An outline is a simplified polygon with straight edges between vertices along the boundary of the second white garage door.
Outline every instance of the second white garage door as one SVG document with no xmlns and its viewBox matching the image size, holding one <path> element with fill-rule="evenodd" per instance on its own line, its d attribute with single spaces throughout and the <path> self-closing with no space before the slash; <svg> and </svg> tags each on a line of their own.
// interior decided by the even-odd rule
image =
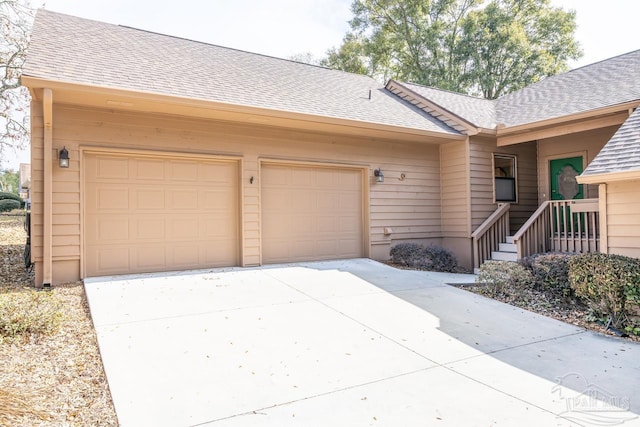
<svg viewBox="0 0 640 427">
<path fill-rule="evenodd" d="M 262 259 L 265 264 L 272 263 L 364 257 L 363 220 L 363 178 L 362 170 L 356 169 L 290 165 L 271 163 L 263 163 L 261 171 L 262 241 Z"/>
<path fill-rule="evenodd" d="M 91 276 L 177 270 L 238 265 L 239 244 L 238 219 L 238 165 L 236 161 L 210 160 L 203 158 L 188 158 L 101 153 L 85 154 L 84 163 L 85 208 L 85 276 Z"/>
</svg>

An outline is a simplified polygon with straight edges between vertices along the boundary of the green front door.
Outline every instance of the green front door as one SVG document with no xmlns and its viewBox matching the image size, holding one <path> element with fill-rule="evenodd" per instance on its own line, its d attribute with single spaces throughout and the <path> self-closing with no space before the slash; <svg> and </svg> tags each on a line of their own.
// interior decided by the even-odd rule
<svg viewBox="0 0 640 427">
<path fill-rule="evenodd" d="M 551 160 L 550 165 L 551 200 L 559 200 L 580 199 L 584 199 L 583 189 L 583 185 L 577 183 L 576 177 L 580 175 L 583 171 L 583 156 Z"/>
</svg>

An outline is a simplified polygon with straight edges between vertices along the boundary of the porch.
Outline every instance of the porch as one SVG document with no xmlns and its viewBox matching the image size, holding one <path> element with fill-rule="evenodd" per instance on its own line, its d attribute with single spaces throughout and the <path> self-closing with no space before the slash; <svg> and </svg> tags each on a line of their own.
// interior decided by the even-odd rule
<svg viewBox="0 0 640 427">
<path fill-rule="evenodd" d="M 474 260 L 474 268 L 479 268 L 486 260 L 508 260 L 515 261 L 534 254 L 550 252 L 572 252 L 577 253 L 598 252 L 600 248 L 600 232 L 599 199 L 554 200 L 543 202 L 535 212 L 517 232 L 511 236 L 509 214 L 511 204 L 499 204 L 495 212 L 491 215 L 472 233 Z"/>
</svg>

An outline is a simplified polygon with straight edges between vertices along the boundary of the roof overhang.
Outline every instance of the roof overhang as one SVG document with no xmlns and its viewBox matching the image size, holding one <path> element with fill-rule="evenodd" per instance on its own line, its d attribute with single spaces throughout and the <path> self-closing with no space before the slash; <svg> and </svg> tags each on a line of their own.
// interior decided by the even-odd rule
<svg viewBox="0 0 640 427">
<path fill-rule="evenodd" d="M 123 111 L 175 115 L 203 119 L 209 119 L 256 125 L 292 128 L 299 130 L 365 137 L 434 144 L 449 142 L 455 140 L 463 140 L 466 136 L 391 125 L 272 109 L 220 102 L 203 99 L 172 96 L 150 92 L 136 91 L 38 78 L 32 76 L 22 75 L 22 84 L 29 88 L 33 98 L 39 100 L 42 96 L 42 89 L 49 88 L 54 91 L 54 103 L 73 105 Z"/>
<path fill-rule="evenodd" d="M 598 174 L 582 175 L 578 176 L 577 179 L 578 183 L 583 184 L 595 184 L 613 182 L 636 180 L 640 180 L 640 169 L 638 170 L 625 171 L 602 173 Z"/>
<path fill-rule="evenodd" d="M 497 132 L 497 146 L 504 146 L 570 134 L 585 131 L 616 125 L 620 125 L 625 122 L 634 109 L 640 104 L 640 100 L 628 102 L 567 116 L 557 117 L 552 119 L 509 127 L 498 127 Z"/>
</svg>

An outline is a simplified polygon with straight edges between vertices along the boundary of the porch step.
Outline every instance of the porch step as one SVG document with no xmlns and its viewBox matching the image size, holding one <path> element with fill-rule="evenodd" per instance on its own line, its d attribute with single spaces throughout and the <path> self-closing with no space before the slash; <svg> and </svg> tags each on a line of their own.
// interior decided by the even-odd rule
<svg viewBox="0 0 640 427">
<path fill-rule="evenodd" d="M 513 236 L 507 236 L 506 239 L 506 243 L 510 244 L 514 244 Z"/>
<path fill-rule="evenodd" d="M 509 252 L 495 251 L 496 252 L 492 252 L 492 254 L 491 259 L 497 261 L 511 261 L 516 262 L 517 260 L 517 253 L 513 252 Z"/>
<path fill-rule="evenodd" d="M 499 251 L 502 252 L 506 252 L 517 253 L 517 246 L 513 243 L 500 243 L 499 246 Z"/>
</svg>

